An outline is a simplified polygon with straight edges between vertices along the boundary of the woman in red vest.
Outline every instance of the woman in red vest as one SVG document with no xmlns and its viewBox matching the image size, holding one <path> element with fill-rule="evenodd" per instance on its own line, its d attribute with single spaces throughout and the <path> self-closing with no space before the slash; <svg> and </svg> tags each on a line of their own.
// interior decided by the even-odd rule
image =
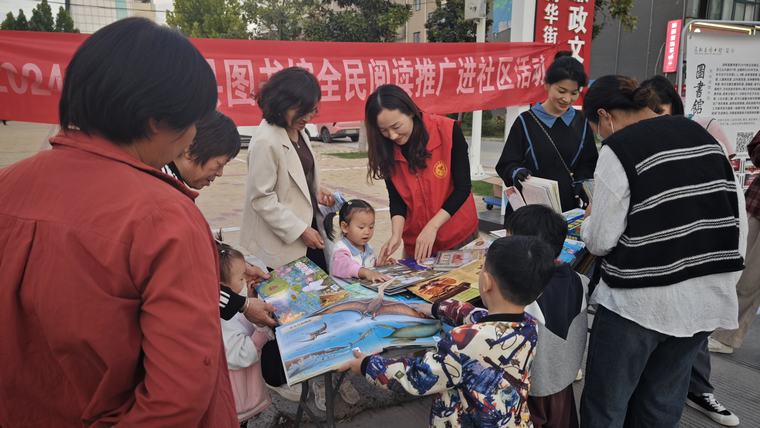
<svg viewBox="0 0 760 428">
<path fill-rule="evenodd" d="M 365 113 L 369 150 L 369 178 L 385 180 L 389 195 L 393 234 L 380 250 L 378 262 L 383 263 L 396 251 L 403 240 L 405 257 L 412 257 L 420 261 L 440 251 L 458 248 L 476 236 L 478 221 L 471 186 L 467 143 L 460 128 L 452 119 L 431 114 L 423 114 L 406 92 L 396 85 L 381 85 L 368 97 Z"/>
</svg>

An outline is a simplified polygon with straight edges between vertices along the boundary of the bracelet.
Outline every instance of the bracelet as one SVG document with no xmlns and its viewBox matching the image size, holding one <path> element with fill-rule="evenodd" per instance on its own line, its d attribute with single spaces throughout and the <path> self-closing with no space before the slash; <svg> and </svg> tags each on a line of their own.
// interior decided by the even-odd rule
<svg viewBox="0 0 760 428">
<path fill-rule="evenodd" d="M 249 304 L 249 298 L 246 298 L 244 305 L 243 305 L 239 311 L 240 313 L 244 313 L 247 311 Z"/>
</svg>

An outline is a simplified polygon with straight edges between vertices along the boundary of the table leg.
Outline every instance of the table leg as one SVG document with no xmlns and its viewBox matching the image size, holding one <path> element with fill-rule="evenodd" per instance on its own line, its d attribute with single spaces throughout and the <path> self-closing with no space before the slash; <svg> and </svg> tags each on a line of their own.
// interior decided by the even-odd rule
<svg viewBox="0 0 760 428">
<path fill-rule="evenodd" d="M 324 377 L 325 381 L 326 405 L 326 424 L 327 428 L 335 428 L 334 411 L 334 406 L 335 400 L 332 381 L 332 372 L 327 372 Z"/>
<path fill-rule="evenodd" d="M 306 413 L 314 423 L 317 427 L 322 428 L 323 425 L 313 412 L 308 408 L 307 404 L 309 388 L 309 384 L 307 380 L 301 383 L 302 386 L 302 390 L 298 408 L 297 410 L 295 422 L 295 427 L 299 427 L 304 410 Z"/>
</svg>

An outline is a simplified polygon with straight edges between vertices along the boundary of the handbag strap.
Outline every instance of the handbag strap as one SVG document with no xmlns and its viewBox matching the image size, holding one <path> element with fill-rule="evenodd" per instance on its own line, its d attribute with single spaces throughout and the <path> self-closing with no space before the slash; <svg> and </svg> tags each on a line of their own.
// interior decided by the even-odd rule
<svg viewBox="0 0 760 428">
<path fill-rule="evenodd" d="M 534 119 L 538 126 L 543 132 L 546 138 L 550 143 L 554 149 L 564 168 L 570 177 L 571 179 L 571 183 L 575 183 L 574 175 L 566 163 L 553 140 L 548 132 L 542 124 L 538 118 L 532 110 L 528 110 L 531 117 Z"/>
</svg>

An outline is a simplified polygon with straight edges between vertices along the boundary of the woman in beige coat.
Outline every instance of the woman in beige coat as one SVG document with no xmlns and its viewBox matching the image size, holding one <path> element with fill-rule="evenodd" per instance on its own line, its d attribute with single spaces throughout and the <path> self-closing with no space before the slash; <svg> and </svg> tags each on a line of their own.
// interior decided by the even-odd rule
<svg viewBox="0 0 760 428">
<path fill-rule="evenodd" d="M 321 223 L 318 204 L 331 205 L 335 202 L 330 194 L 319 187 L 319 176 L 317 163 L 304 130 L 305 126 L 316 113 L 321 96 L 321 90 L 315 76 L 302 68 L 291 67 L 274 74 L 263 86 L 256 98 L 264 117 L 251 141 L 248 156 L 248 174 L 241 232 L 241 245 L 260 258 L 272 269 L 305 256 L 327 271 L 324 253 L 324 242 L 317 225 Z"/>
</svg>

